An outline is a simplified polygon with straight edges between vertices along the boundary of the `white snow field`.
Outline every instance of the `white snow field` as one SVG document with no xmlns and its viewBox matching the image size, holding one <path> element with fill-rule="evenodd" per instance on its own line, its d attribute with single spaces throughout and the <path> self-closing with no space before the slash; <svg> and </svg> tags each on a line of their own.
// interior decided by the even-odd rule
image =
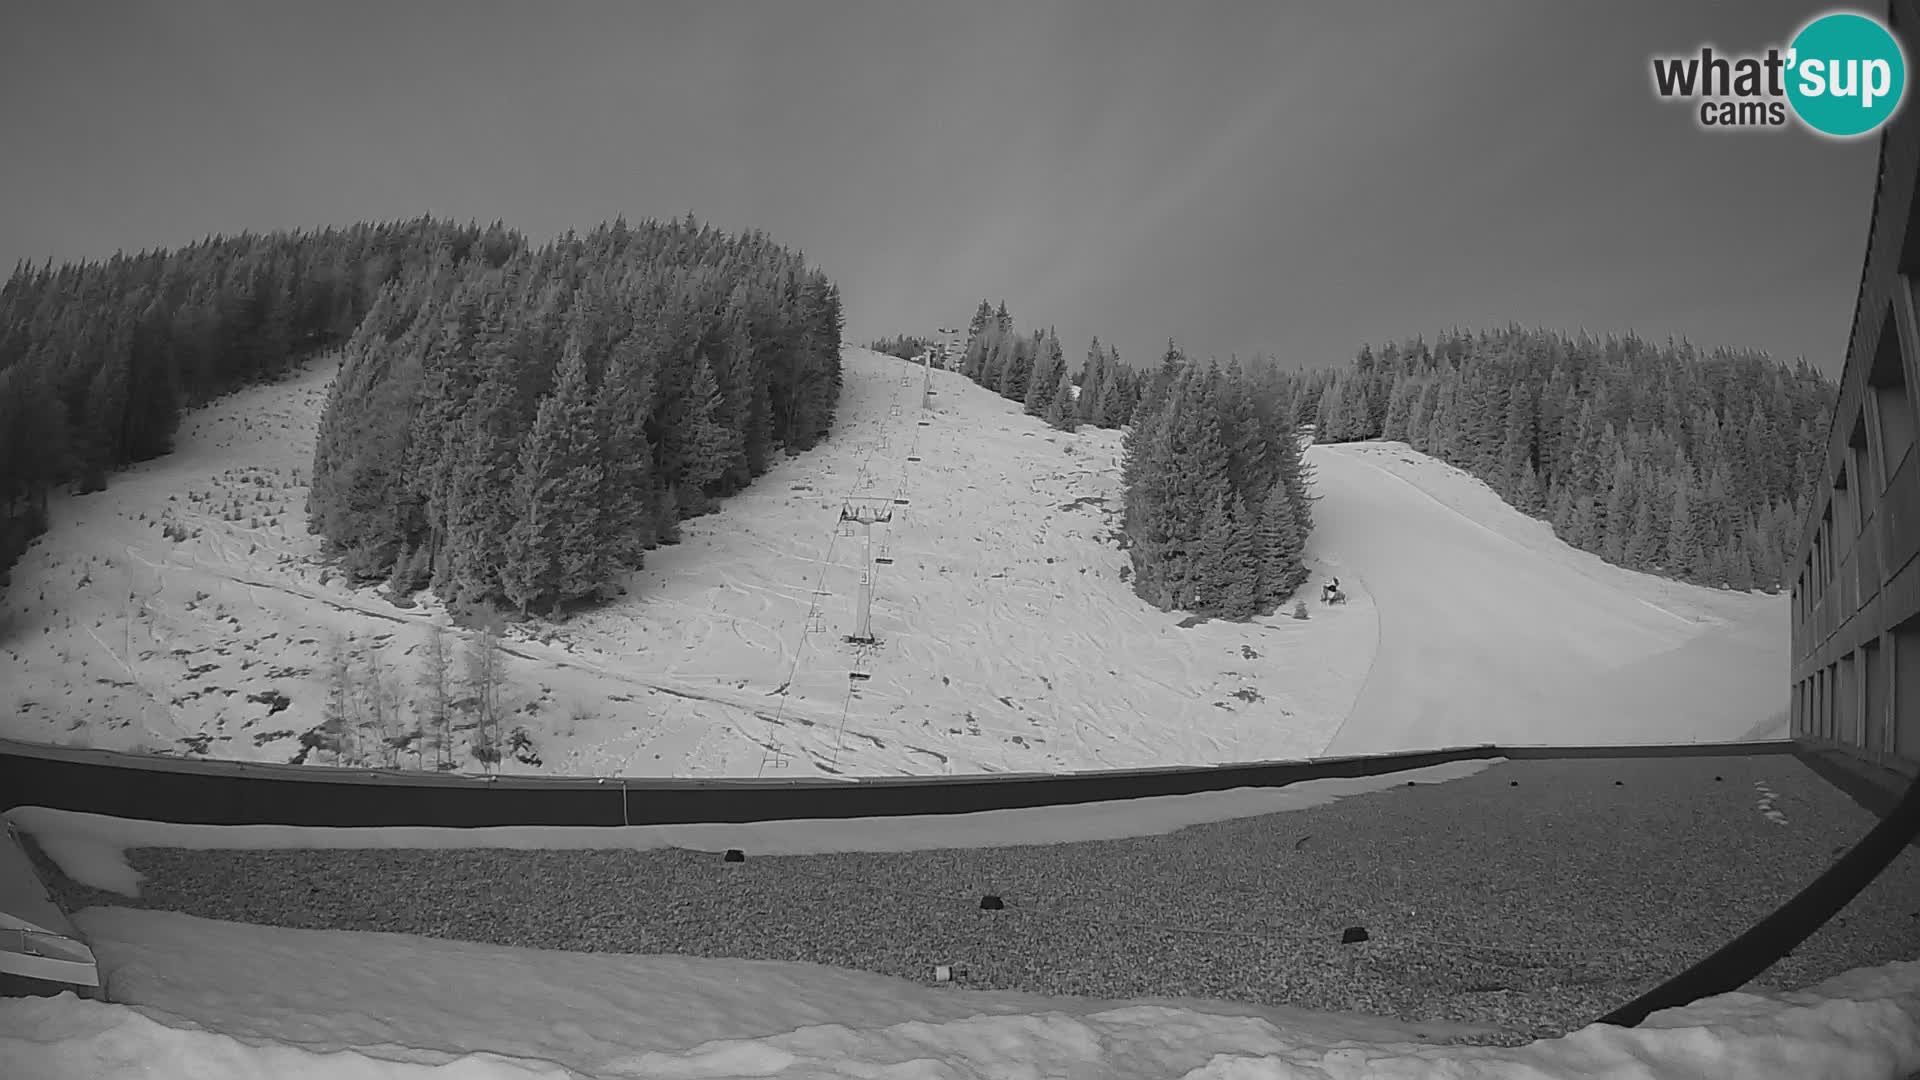
<svg viewBox="0 0 1920 1080">
<path fill-rule="evenodd" d="M 932 411 L 922 410 L 919 367 L 850 347 L 836 432 L 817 450 L 783 461 L 715 514 L 686 523 L 684 543 L 652 552 L 625 597 L 558 627 L 532 621 L 509 633 L 510 701 L 544 764 L 505 763 L 508 771 L 626 776 L 799 776 L 1045 772 L 1278 759 L 1482 743 L 1691 742 L 1783 732 L 1787 599 L 1711 591 L 1618 569 L 1558 542 L 1546 525 L 1511 510 L 1477 479 L 1395 443 L 1311 447 L 1321 500 L 1310 555 L 1317 575 L 1339 574 L 1352 600 L 1331 609 L 1303 589 L 1312 616 L 1190 626 L 1137 600 L 1121 576 L 1128 557 L 1118 546 L 1120 433 L 1093 429 L 1062 435 L 955 373 L 932 371 Z M 303 516 L 312 439 L 331 369 L 318 362 L 295 380 L 226 397 L 188 416 L 175 453 L 115 477 L 108 491 L 55 502 L 52 529 L 17 566 L 0 640 L 0 733 L 25 740 L 249 760 L 287 761 L 323 711 L 326 656 L 334 636 L 371 648 L 407 693 L 436 604 L 397 608 L 378 586 L 354 587 L 326 567 Z M 850 498 L 893 513 L 874 533 L 873 649 L 849 646 L 865 544 L 836 525 Z"/>
<path fill-rule="evenodd" d="M 1787 736 L 1790 598 L 1703 588 L 1623 569 L 1559 541 L 1549 525 L 1510 508 L 1486 483 L 1399 443 L 1372 442 L 1325 447 L 1312 456 L 1321 497 L 1314 535 L 1318 551 L 1338 556 L 1332 573 L 1375 598 L 1380 638 L 1373 667 L 1348 718 L 1324 750 L 1330 756 L 1468 744 L 1542 745 L 1709 742 Z"/>
<path fill-rule="evenodd" d="M 805 964 L 658 956 L 587 954 L 475 945 L 405 935 L 261 928 L 156 911 L 97 906 L 77 913 L 116 1004 L 73 998 L 0 1000 L 0 1060 L 16 1080 L 224 1080 L 228 1078 L 781 1078 L 1188 1080 L 1471 1080 L 1721 1080 L 1900 1080 L 1920 1065 L 1920 961 L 1857 970 L 1794 994 L 1727 994 L 1654 1016 L 1633 1030 L 1596 1026 L 1516 1048 L 1437 1045 L 1468 1028 L 1189 999 L 1098 1000 L 976 990 Z M 104 889 L 137 895 L 139 878 L 123 858 L 127 845 L 161 843 L 208 847 L 328 846 L 349 835 L 395 846 L 644 846 L 687 839 L 650 829 L 314 830 L 159 825 L 22 809 L 11 815 L 73 879 Z M 878 832 L 860 823 L 810 822 L 805 832 L 773 826 L 726 826 L 728 839 L 753 835 L 756 852 L 871 850 Z M 903 821 L 887 832 L 892 848 L 947 845 L 952 830 Z M 1046 816 L 1038 810 L 994 814 L 999 828 Z"/>
</svg>

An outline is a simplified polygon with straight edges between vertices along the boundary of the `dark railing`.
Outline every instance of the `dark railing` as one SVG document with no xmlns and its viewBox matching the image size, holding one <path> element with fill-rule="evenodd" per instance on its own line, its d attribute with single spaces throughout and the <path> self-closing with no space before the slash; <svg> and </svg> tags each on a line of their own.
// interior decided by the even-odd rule
<svg viewBox="0 0 1920 1080">
<path fill-rule="evenodd" d="M 1371 756 L 1092 773 L 874 778 L 855 781 L 487 777 L 178 759 L 0 741 L 0 809 L 38 806 L 166 822 L 364 827 L 383 826 L 626 825 L 952 814 L 984 810 L 1050 806 L 1255 787 L 1278 787 L 1313 779 L 1378 776 L 1465 760 L 1717 756 L 1797 753 L 1793 741 L 1623 746 L 1480 746 Z M 1737 989 L 1823 925 L 1920 833 L 1920 778 L 1897 808 L 1831 869 L 1767 919 L 1699 963 L 1603 1018 L 1604 1023 L 1633 1026 L 1652 1012 Z"/>
<path fill-rule="evenodd" d="M 1492 746 L 1460 747 L 1372 756 L 1057 774 L 990 774 L 794 780 L 484 776 L 173 758 L 0 741 L 0 810 L 26 805 L 189 824 L 276 824 L 318 827 L 688 824 L 957 813 L 1050 806 L 1285 785 L 1313 779 L 1365 777 L 1503 755 Z"/>
<path fill-rule="evenodd" d="M 318 827 L 688 824 L 957 813 L 1066 805 L 1294 784 L 1305 780 L 1370 777 L 1468 760 L 1772 754 L 1794 752 L 1791 741 L 1635 746 L 1467 746 L 1363 756 L 1074 773 L 986 774 L 790 780 L 687 778 L 493 776 L 188 759 L 0 740 L 0 809 L 34 806 L 188 824 L 276 824 Z"/>
</svg>

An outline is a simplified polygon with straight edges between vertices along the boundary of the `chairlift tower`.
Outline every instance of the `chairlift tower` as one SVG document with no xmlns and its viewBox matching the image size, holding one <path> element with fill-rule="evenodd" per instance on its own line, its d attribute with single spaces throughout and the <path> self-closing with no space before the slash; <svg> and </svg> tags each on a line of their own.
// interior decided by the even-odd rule
<svg viewBox="0 0 1920 1080">
<path fill-rule="evenodd" d="M 847 637 L 848 642 L 861 645 L 870 645 L 876 643 L 871 631 L 871 603 L 872 599 L 873 559 L 871 525 L 878 523 L 889 523 L 892 519 L 892 505 L 885 500 L 850 498 L 843 505 L 839 520 L 844 523 L 858 524 L 862 527 L 865 541 L 863 566 L 860 574 L 856 608 L 856 624 L 854 632 Z"/>
</svg>

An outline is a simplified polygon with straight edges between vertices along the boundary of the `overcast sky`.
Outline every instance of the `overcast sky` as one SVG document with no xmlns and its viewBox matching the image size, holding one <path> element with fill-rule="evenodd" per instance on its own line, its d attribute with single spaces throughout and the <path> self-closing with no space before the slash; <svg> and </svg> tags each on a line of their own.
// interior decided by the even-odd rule
<svg viewBox="0 0 1920 1080">
<path fill-rule="evenodd" d="M 1054 324 L 1074 357 L 1096 333 L 1137 362 L 1155 359 L 1170 336 L 1197 355 L 1263 351 L 1310 366 L 1349 359 L 1359 343 L 1512 321 L 1756 347 L 1838 371 L 1858 285 L 1876 154 L 1874 138 L 1841 145 L 1801 133 L 1704 134 L 1685 107 L 1652 98 L 1648 54 L 1777 45 L 1822 5 L 1771 0 L 1711 4 L 1688 0 L 1326 0 L 1322 2 L 726 2 L 101 3 L 90 0 L 8 0 L 0 43 L 0 260 L 93 258 L 227 232 L 435 215 L 505 221 L 539 240 L 611 219 L 695 215 L 727 230 L 756 226 L 805 253 L 843 287 L 852 340 L 965 323 L 980 298 L 1005 299 L 1020 325 Z"/>
</svg>

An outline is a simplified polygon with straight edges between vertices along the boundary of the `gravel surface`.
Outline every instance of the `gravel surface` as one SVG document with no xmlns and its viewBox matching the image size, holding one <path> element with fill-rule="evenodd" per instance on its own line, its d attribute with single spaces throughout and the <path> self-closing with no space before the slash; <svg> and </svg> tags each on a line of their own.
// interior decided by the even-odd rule
<svg viewBox="0 0 1920 1080">
<path fill-rule="evenodd" d="M 970 986 L 1098 997 L 1190 996 L 1502 1026 L 1519 1042 L 1581 1027 L 1741 933 L 1818 874 L 1875 823 L 1873 817 L 1790 756 L 1757 757 L 1503 763 L 1468 778 L 1347 798 L 1328 806 L 1189 828 L 1167 836 L 1038 847 L 761 857 L 730 864 L 714 853 L 682 851 L 203 851 L 136 849 L 130 859 L 147 878 L 139 901 L 92 891 L 50 873 L 57 898 L 71 910 L 92 904 L 164 908 L 206 917 L 280 926 L 401 932 L 497 944 L 573 950 L 810 961 L 929 981 L 934 964 L 965 964 Z M 1755 982 L 1760 989 L 1797 988 L 1856 967 L 1920 957 L 1920 852 L 1911 847 L 1836 919 Z M 1342 945 L 1343 929 L 1364 926 L 1370 940 Z M 981 911 L 981 896 L 1002 896 L 1005 910 Z"/>
</svg>

